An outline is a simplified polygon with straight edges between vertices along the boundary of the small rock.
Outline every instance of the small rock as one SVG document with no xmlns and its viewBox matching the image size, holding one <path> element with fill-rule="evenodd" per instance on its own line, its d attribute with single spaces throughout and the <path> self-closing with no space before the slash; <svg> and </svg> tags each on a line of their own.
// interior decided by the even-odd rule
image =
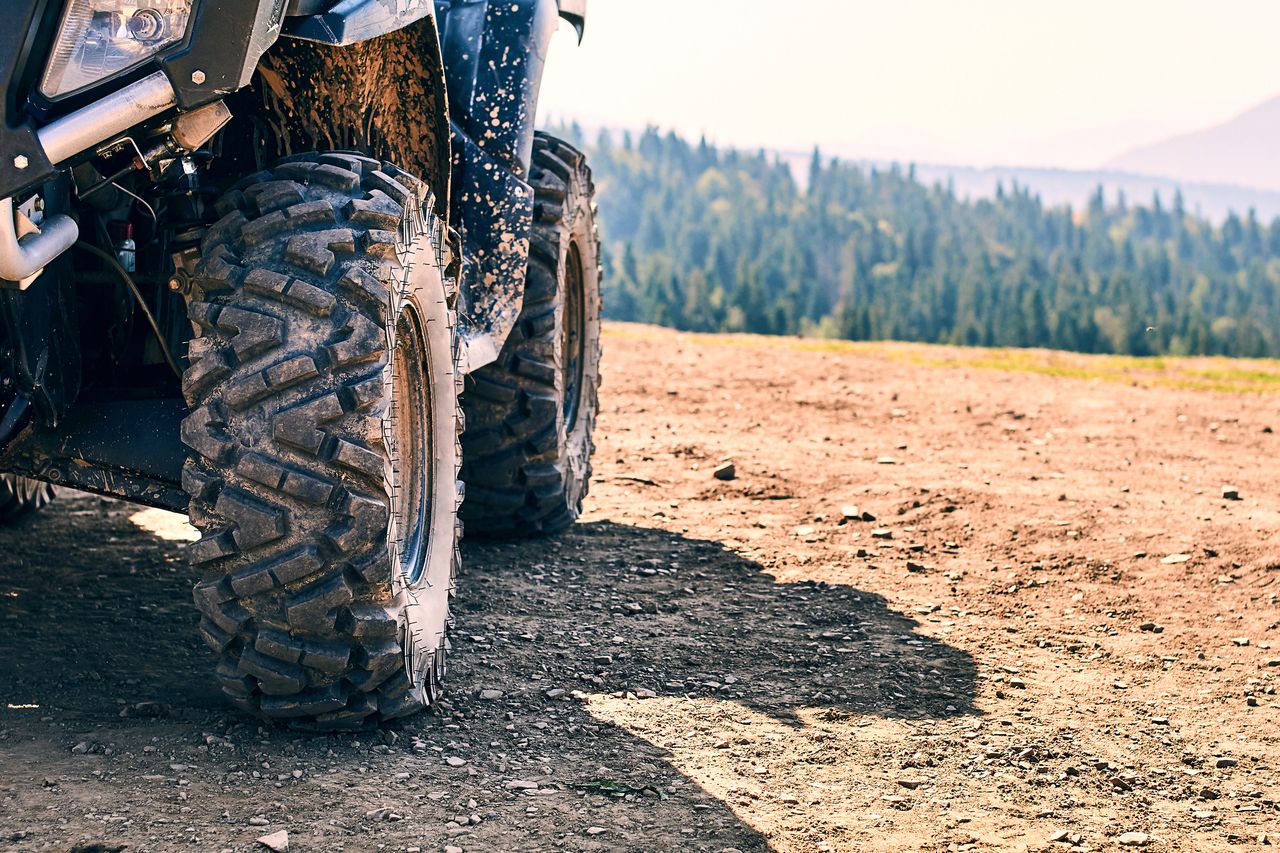
<svg viewBox="0 0 1280 853">
<path fill-rule="evenodd" d="M 1250 639 L 1247 637 L 1237 637 L 1232 639 L 1233 644 L 1238 647 L 1245 647 L 1250 645 Z"/>
<path fill-rule="evenodd" d="M 250 826 L 266 826 L 271 822 L 263 816 L 258 815 L 250 818 L 248 822 Z"/>
<path fill-rule="evenodd" d="M 635 695 L 640 699 L 650 699 L 657 698 L 657 693 L 651 689 L 643 688 L 639 688 L 635 690 Z"/>
<path fill-rule="evenodd" d="M 73 754 L 81 755 L 88 754 L 91 748 L 90 744 L 87 742 L 79 742 L 70 749 Z"/>
<path fill-rule="evenodd" d="M 896 465 L 897 461 L 894 457 L 886 456 L 881 456 L 876 459 L 877 464 L 884 465 Z"/>
<path fill-rule="evenodd" d="M 1122 681 L 1118 681 L 1113 683 L 1113 688 L 1119 690 L 1127 690 L 1129 686 L 1128 684 Z"/>
<path fill-rule="evenodd" d="M 597 826 L 591 826 L 586 829 L 586 834 L 593 836 L 601 834 L 607 831 L 605 828 Z"/>
<path fill-rule="evenodd" d="M 872 537 L 878 539 L 884 539 L 888 540 L 893 538 L 893 534 L 892 530 L 884 528 L 881 528 L 871 531 Z"/>
<path fill-rule="evenodd" d="M 1153 622 L 1147 622 L 1140 625 L 1139 628 L 1142 631 L 1159 634 L 1164 632 L 1164 628 L 1163 626 Z"/>
<path fill-rule="evenodd" d="M 846 505 L 841 508 L 841 513 L 844 519 L 849 520 L 861 520 L 861 513 L 859 509 L 856 505 Z"/>
<path fill-rule="evenodd" d="M 1224 486 L 1222 492 L 1222 498 L 1226 500 L 1238 501 L 1241 500 L 1238 488 L 1228 486 Z"/>
<path fill-rule="evenodd" d="M 1013 688 L 1022 689 L 1026 689 L 1026 683 L 1021 677 L 1013 677 L 1008 680 L 1008 684 Z"/>
<path fill-rule="evenodd" d="M 444 853 L 464 853 L 463 848 L 453 845 L 449 845 L 444 848 Z"/>
<path fill-rule="evenodd" d="M 280 831 L 259 837 L 255 840 L 261 845 L 277 853 L 282 853 L 289 850 L 289 837 L 287 831 L 281 829 Z"/>
<path fill-rule="evenodd" d="M 496 689 L 482 689 L 480 692 L 479 697 L 484 700 L 494 700 L 501 699 L 504 695 L 503 691 Z"/>
<path fill-rule="evenodd" d="M 463 766 L 468 762 L 464 759 L 457 756 L 448 756 L 446 760 L 447 765 L 451 767 L 459 767 Z"/>
<path fill-rule="evenodd" d="M 539 787 L 536 782 L 524 780 L 508 780 L 505 784 L 506 789 L 519 790 L 535 790 Z"/>
<path fill-rule="evenodd" d="M 1117 843 L 1123 846 L 1138 847 L 1147 845 L 1150 841 L 1150 836 L 1145 833 L 1139 832 L 1125 832 L 1117 838 Z"/>
<path fill-rule="evenodd" d="M 861 517 L 864 522 L 874 522 L 877 520 L 875 515 L 874 515 L 868 511 L 864 511 Z"/>
<path fill-rule="evenodd" d="M 1052 833 L 1047 840 L 1050 843 L 1059 842 L 1070 843 L 1069 837 L 1070 831 L 1065 829 L 1061 829 Z"/>
<path fill-rule="evenodd" d="M 1230 768 L 1238 765 L 1238 759 L 1227 757 L 1218 757 L 1215 761 L 1215 766 L 1218 768 Z"/>
<path fill-rule="evenodd" d="M 1162 558 L 1161 563 L 1169 565 L 1186 562 L 1190 560 L 1190 555 L 1185 553 L 1174 553 Z"/>
<path fill-rule="evenodd" d="M 926 780 L 915 778 L 899 778 L 896 783 L 901 787 L 913 790 L 918 788 L 925 783 Z"/>
<path fill-rule="evenodd" d="M 555 688 L 548 691 L 544 694 L 547 698 L 555 699 L 565 695 L 567 691 L 562 688 Z"/>
<path fill-rule="evenodd" d="M 732 463 L 726 463 L 717 467 L 713 472 L 713 477 L 718 480 L 725 481 L 731 481 L 736 479 L 736 466 Z"/>
<path fill-rule="evenodd" d="M 610 666 L 613 662 L 612 656 L 607 654 L 600 655 L 595 655 L 592 660 L 593 664 L 598 667 L 603 667 Z"/>
</svg>

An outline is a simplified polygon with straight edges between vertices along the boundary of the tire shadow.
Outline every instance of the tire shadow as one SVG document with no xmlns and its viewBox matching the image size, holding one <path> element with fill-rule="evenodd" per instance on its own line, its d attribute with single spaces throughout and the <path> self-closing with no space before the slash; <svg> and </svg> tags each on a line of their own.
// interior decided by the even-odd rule
<svg viewBox="0 0 1280 853">
<path fill-rule="evenodd" d="M 794 723 L 797 708 L 829 708 L 890 718 L 941 719 L 974 714 L 976 667 L 970 655 L 917 631 L 918 622 L 889 608 L 881 596 L 845 586 L 816 582 L 780 583 L 753 562 L 715 542 L 690 538 L 658 529 L 598 522 L 579 524 L 560 538 L 516 544 L 467 544 L 458 621 L 459 666 L 467 666 L 468 634 L 488 634 L 481 646 L 505 637 L 513 648 L 503 668 L 536 663 L 595 692 L 649 690 L 661 695 L 715 697 Z"/>
</svg>

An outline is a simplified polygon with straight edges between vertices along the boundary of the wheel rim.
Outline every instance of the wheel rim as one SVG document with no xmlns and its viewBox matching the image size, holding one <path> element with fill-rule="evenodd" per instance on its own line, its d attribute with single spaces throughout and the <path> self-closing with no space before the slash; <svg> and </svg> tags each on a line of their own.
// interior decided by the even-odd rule
<svg viewBox="0 0 1280 853">
<path fill-rule="evenodd" d="M 397 322 L 395 347 L 392 365 L 392 400 L 384 430 L 389 442 L 388 455 L 393 471 L 389 472 L 393 486 L 391 493 L 393 559 L 397 560 L 401 572 L 411 586 L 419 583 L 425 570 L 427 551 L 427 528 L 430 506 L 430 485 L 433 481 L 432 459 L 427 446 L 430 436 L 428 418 L 431 401 L 428 360 L 424 350 L 420 324 L 412 310 L 406 310 Z"/>
<path fill-rule="evenodd" d="M 566 431 L 571 432 L 574 428 L 577 420 L 585 367 L 584 347 L 585 339 L 585 307 L 584 274 L 581 254 L 575 241 L 570 246 L 566 261 L 564 314 L 561 334 L 563 386 L 564 390 L 563 413 Z"/>
</svg>

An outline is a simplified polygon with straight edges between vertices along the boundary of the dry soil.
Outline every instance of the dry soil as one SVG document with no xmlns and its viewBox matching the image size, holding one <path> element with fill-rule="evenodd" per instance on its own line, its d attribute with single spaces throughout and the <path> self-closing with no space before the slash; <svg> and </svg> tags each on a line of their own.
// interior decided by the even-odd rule
<svg viewBox="0 0 1280 853">
<path fill-rule="evenodd" d="M 635 326 L 610 327 L 596 475 L 584 519 L 566 536 L 524 544 L 469 544 L 446 700 L 437 711 L 378 733 L 317 737 L 259 725 L 222 705 L 200 640 L 182 548 L 191 531 L 177 516 L 72 493 L 0 540 L 0 849 L 265 851 L 256 838 L 287 831 L 292 851 L 738 851 L 1239 850 L 1280 843 L 1280 477 L 1280 396 L 1197 390 L 1162 381 L 1162 367 L 1113 375 L 1077 358 L 1074 378 L 984 367 L 960 351 L 902 346 L 835 348 L 793 341 L 700 337 Z M 734 479 L 713 475 L 731 459 Z"/>
</svg>

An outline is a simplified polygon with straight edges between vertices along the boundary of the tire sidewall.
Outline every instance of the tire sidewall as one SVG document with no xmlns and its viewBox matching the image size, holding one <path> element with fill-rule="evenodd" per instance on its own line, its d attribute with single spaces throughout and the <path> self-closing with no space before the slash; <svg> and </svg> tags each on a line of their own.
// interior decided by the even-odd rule
<svg viewBox="0 0 1280 853">
<path fill-rule="evenodd" d="M 393 585 L 402 615 L 402 638 L 406 667 L 415 696 L 425 705 L 434 699 L 429 690 L 443 675 L 449 605 L 457 574 L 459 500 L 457 478 L 462 456 L 458 437 L 460 376 L 458 368 L 454 316 L 450 306 L 450 288 L 438 258 L 421 256 L 435 251 L 432 240 L 421 230 L 426 227 L 421 204 L 409 204 L 406 209 L 401 248 L 390 287 L 392 304 L 388 322 L 389 353 L 397 353 L 395 337 L 398 317 L 406 310 L 412 310 L 417 317 L 425 363 L 420 366 L 427 389 L 429 441 L 424 444 L 428 457 L 407 462 L 427 466 L 429 503 L 424 533 L 428 540 L 419 579 L 414 583 L 397 565 L 393 575 Z M 400 485 L 388 482 L 389 493 L 393 495 Z"/>
<path fill-rule="evenodd" d="M 565 209 L 567 218 L 561 233 L 557 280 L 561 295 L 557 307 L 557 350 L 561 347 L 562 336 L 560 331 L 568 321 L 568 265 L 574 262 L 574 247 L 582 267 L 581 274 L 583 311 L 581 380 L 576 421 L 570 430 L 562 405 L 558 420 L 558 442 L 563 449 L 565 502 L 575 517 L 580 513 L 591 475 L 592 437 L 597 408 L 601 346 L 601 308 L 599 251 L 590 191 L 583 184 L 582 172 L 576 170 L 570 182 L 571 194 Z M 562 372 L 557 379 L 561 401 L 566 391 Z M 557 352 L 557 363 L 563 365 L 570 353 Z"/>
</svg>

